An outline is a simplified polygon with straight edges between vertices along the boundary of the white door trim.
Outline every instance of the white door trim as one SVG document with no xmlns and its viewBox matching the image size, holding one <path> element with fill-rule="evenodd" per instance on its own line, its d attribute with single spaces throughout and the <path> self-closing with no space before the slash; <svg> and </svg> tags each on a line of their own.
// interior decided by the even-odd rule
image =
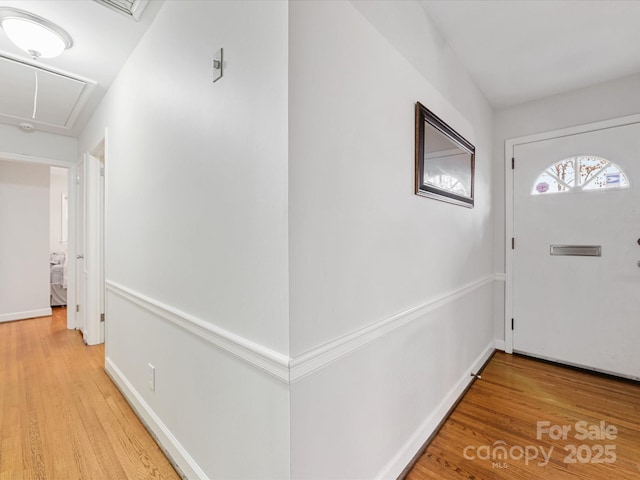
<svg viewBox="0 0 640 480">
<path fill-rule="evenodd" d="M 68 251 L 67 262 L 70 262 L 67 269 L 67 329 L 77 329 L 75 308 L 76 300 L 76 269 L 75 265 L 76 259 L 76 214 L 68 214 L 68 222 L 67 249 Z M 76 164 L 57 159 L 4 152 L 0 152 L 0 159 L 15 162 L 67 168 L 69 172 L 68 177 L 68 212 L 75 212 L 76 206 L 76 200 L 75 181 L 77 174 L 77 168 Z"/>
<path fill-rule="evenodd" d="M 107 132 L 105 128 L 104 134 L 91 150 L 84 153 L 85 177 L 85 229 L 86 233 L 84 259 L 87 276 L 85 288 L 85 295 L 86 303 L 84 312 L 85 342 L 89 345 L 104 343 L 105 339 L 104 323 L 102 321 L 105 287 L 105 238 L 106 182 L 107 148 Z M 101 169 L 104 165 L 104 170 L 101 175 Z"/>
<path fill-rule="evenodd" d="M 514 222 L 513 213 L 514 209 L 513 196 L 514 191 L 513 172 L 511 168 L 514 149 L 517 145 L 525 144 L 594 131 L 640 123 L 640 114 L 628 116 L 591 123 L 547 132 L 509 139 L 505 141 L 505 222 L 505 276 L 506 274 L 504 316 L 505 352 L 513 353 L 513 332 L 511 328 L 511 323 L 513 316 L 513 251 L 511 247 L 511 240 L 514 236 Z"/>
<path fill-rule="evenodd" d="M 99 275 L 100 230 L 99 226 L 100 210 L 99 193 L 100 171 L 100 164 L 99 159 L 89 153 L 85 153 L 85 194 L 86 198 L 85 213 L 85 229 L 86 233 L 85 246 L 85 266 L 87 273 L 87 278 L 85 294 L 86 301 L 84 318 L 85 324 L 85 341 L 89 346 L 102 343 L 100 329 L 99 286 L 100 282 Z"/>
</svg>

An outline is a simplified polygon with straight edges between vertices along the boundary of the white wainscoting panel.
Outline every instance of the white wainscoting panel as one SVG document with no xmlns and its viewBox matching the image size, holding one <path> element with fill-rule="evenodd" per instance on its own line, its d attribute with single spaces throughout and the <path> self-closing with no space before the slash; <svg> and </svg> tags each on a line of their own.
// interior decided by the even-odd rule
<svg viewBox="0 0 640 480">
<path fill-rule="evenodd" d="M 291 362 L 291 382 L 294 382 L 335 361 L 345 355 L 349 354 L 383 336 L 430 312 L 467 295 L 495 280 L 495 275 L 489 275 L 456 289 L 438 296 L 422 304 L 367 326 L 359 330 L 350 333 L 295 357 Z"/>
<path fill-rule="evenodd" d="M 107 280 L 106 284 L 107 290 L 167 320 L 213 344 L 237 356 L 255 367 L 259 368 L 285 382 L 289 382 L 289 361 L 288 357 L 240 336 L 227 331 L 192 315 L 162 303 L 114 282 Z"/>
<path fill-rule="evenodd" d="M 449 411 L 456 403 L 465 390 L 473 380 L 472 373 L 477 373 L 495 351 L 493 345 L 489 345 L 476 359 L 442 401 L 438 406 L 431 414 L 419 427 L 398 453 L 377 476 L 377 480 L 385 480 L 389 478 L 396 478 L 399 473 L 403 471 L 428 438 L 435 432 L 441 422 L 447 415 Z"/>
<path fill-rule="evenodd" d="M 372 441 L 372 450 L 383 449 L 376 454 L 382 463 L 361 471 L 360 462 L 346 453 L 332 468 L 319 474 L 334 475 L 338 473 L 382 479 L 398 476 L 427 439 L 431 435 L 472 380 L 471 373 L 477 371 L 497 348 L 504 347 L 503 342 L 492 338 L 492 307 L 494 286 L 503 284 L 500 275 L 491 274 L 427 301 L 422 304 L 345 335 L 294 358 L 290 358 L 111 281 L 107 281 L 107 291 L 120 306 L 120 315 L 134 316 L 128 321 L 134 321 L 136 308 L 143 316 L 157 319 L 159 327 L 186 333 L 185 340 L 202 341 L 212 349 L 211 359 L 223 352 L 240 361 L 233 369 L 267 388 L 271 397 L 281 402 L 287 390 L 291 398 L 278 406 L 290 405 L 292 476 L 309 474 L 315 470 L 319 452 L 328 447 L 327 454 L 340 456 L 330 448 L 327 438 L 332 435 L 357 436 L 350 441 L 366 442 L 375 437 L 373 431 L 390 431 L 396 440 L 387 442 Z M 201 458 L 202 451 L 197 456 L 175 438 L 181 438 L 164 415 L 171 410 L 158 410 L 146 387 L 141 358 L 131 364 L 128 353 L 116 344 L 108 352 L 107 371 L 163 446 L 189 478 L 206 479 L 205 471 L 190 457 Z M 325 418 L 326 428 L 341 430 L 333 417 L 318 404 L 325 394 L 328 405 L 342 397 L 331 409 L 338 417 L 351 411 L 351 433 L 369 422 L 372 432 L 357 434 L 327 430 L 324 441 L 320 432 L 300 446 L 302 432 L 321 428 L 318 418 Z M 361 412 L 354 415 L 353 408 L 362 401 L 375 417 L 390 415 L 398 425 L 386 425 L 383 418 L 372 422 Z M 423 400 L 418 403 L 403 397 L 417 383 L 423 383 L 414 394 Z M 111 359 L 112 354 L 126 359 L 124 368 Z M 361 393 L 355 384 L 341 387 L 344 382 L 357 382 L 364 380 Z M 389 397 L 385 399 L 366 400 L 368 394 Z M 180 375 L 177 367 L 171 367 L 171 376 Z M 370 375 L 381 375 L 379 385 Z M 225 375 L 218 364 L 216 376 Z M 120 320 L 121 335 L 125 324 Z M 261 427 L 268 429 L 271 421 Z"/>
<path fill-rule="evenodd" d="M 292 373 L 291 394 L 291 446 L 292 478 L 350 478 L 393 479 L 398 477 L 436 428 L 473 378 L 470 374 L 477 371 L 494 350 L 493 321 L 493 281 L 486 279 L 472 284 L 430 307 L 425 307 L 422 314 L 378 337 L 306 375 L 296 378 Z"/>
<path fill-rule="evenodd" d="M 377 339 L 428 313 L 469 294 L 493 281 L 504 281 L 504 274 L 494 274 L 480 278 L 461 287 L 438 296 L 422 304 L 335 339 L 293 358 L 288 357 L 240 336 L 227 331 L 185 312 L 179 310 L 109 280 L 106 281 L 107 290 L 148 310 L 200 337 L 236 355 L 250 364 L 263 370 L 286 382 L 294 382 L 359 349 Z"/>
<path fill-rule="evenodd" d="M 159 444 L 176 469 L 187 479 L 210 480 L 207 476 L 157 415 L 108 356 L 105 360 L 105 371 L 117 386 L 146 427 L 156 439 Z"/>
<path fill-rule="evenodd" d="M 142 419 L 180 469 L 191 479 L 222 478 L 244 478 L 287 479 L 289 470 L 289 384 L 218 343 L 200 332 L 168 320 L 154 308 L 135 302 L 114 291 L 112 285 L 107 292 L 106 338 L 107 344 L 107 370 Z M 149 373 L 149 364 L 154 367 L 153 380 Z M 246 461 L 248 452 L 252 461 Z"/>
</svg>

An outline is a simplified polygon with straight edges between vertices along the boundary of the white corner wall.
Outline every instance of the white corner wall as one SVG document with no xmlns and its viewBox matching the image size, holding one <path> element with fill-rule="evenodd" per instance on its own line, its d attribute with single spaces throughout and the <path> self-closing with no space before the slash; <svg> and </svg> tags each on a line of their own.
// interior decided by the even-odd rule
<svg viewBox="0 0 640 480">
<path fill-rule="evenodd" d="M 491 152 L 493 111 L 438 34 L 418 2 L 181 1 L 165 3 L 80 138 L 79 155 L 91 151 L 106 134 L 106 274 L 107 280 L 106 369 L 188 478 L 396 478 L 422 445 L 493 350 L 494 273 Z M 413 195 L 414 103 L 424 103 L 476 146 L 476 207 L 468 209 Z M 212 84 L 211 56 L 219 46 L 225 49 L 225 77 Z M 155 366 L 156 389 L 149 389 L 148 364 Z"/>
<path fill-rule="evenodd" d="M 640 74 L 619 79 L 503 109 L 496 112 L 495 121 L 493 163 L 494 161 L 494 197 L 495 223 L 494 231 L 495 241 L 495 272 L 505 272 L 505 141 L 509 139 L 617 118 L 640 113 Z M 504 340 L 504 312 L 496 308 L 496 338 Z M 504 306 L 504 290 L 500 296 L 496 296 L 496 306 Z"/>
<path fill-rule="evenodd" d="M 50 315 L 49 226 L 49 167 L 9 162 L 0 160 L 0 223 L 1 227 L 0 246 L 0 322 Z"/>
<path fill-rule="evenodd" d="M 306 1 L 289 4 L 289 199 L 289 216 L 292 380 L 291 393 L 292 479 L 341 479 L 396 478 L 433 431 L 470 379 L 469 372 L 478 368 L 494 349 L 493 320 L 494 285 L 492 192 L 492 110 L 444 42 L 418 2 L 361 2 Z M 421 101 L 476 146 L 476 206 L 470 209 L 416 196 L 413 192 L 414 170 L 414 102 Z"/>
<path fill-rule="evenodd" d="M 289 478 L 288 306 L 287 193 L 287 2 L 261 1 L 167 1 L 118 76 L 80 138 L 80 154 L 90 152 L 106 135 L 106 369 L 189 479 Z M 224 78 L 213 84 L 212 55 L 223 46 L 225 59 Z M 148 387 L 148 364 L 155 365 L 155 392 Z"/>
</svg>

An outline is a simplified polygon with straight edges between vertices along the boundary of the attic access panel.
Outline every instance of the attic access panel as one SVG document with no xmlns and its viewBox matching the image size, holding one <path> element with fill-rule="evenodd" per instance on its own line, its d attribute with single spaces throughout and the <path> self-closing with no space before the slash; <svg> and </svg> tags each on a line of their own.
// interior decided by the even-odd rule
<svg viewBox="0 0 640 480">
<path fill-rule="evenodd" d="M 0 117 L 18 119 L 65 128 L 71 128 L 74 117 L 74 112 L 87 85 L 85 81 L 56 73 L 28 64 L 8 58 L 0 56 Z M 36 88 L 36 71 L 37 73 L 37 99 L 34 119 L 34 100 Z"/>
</svg>

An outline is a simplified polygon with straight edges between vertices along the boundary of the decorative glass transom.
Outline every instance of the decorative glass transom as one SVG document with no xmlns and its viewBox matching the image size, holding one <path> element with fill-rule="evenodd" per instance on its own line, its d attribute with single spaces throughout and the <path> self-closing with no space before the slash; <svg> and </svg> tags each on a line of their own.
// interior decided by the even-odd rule
<svg viewBox="0 0 640 480">
<path fill-rule="evenodd" d="M 593 156 L 577 156 L 562 160 L 548 168 L 538 176 L 534 184 L 531 194 L 535 195 L 576 191 L 588 191 L 617 188 L 629 188 L 629 182 L 627 177 L 620 167 L 605 159 Z"/>
</svg>

